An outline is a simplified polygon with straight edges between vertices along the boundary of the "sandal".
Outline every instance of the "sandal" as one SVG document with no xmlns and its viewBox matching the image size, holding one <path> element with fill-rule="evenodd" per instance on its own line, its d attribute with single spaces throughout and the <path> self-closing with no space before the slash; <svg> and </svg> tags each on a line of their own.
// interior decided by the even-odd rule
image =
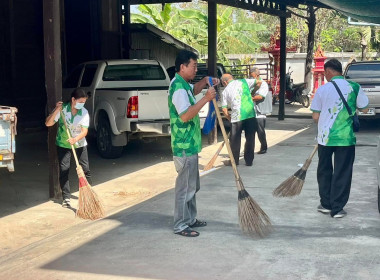
<svg viewBox="0 0 380 280">
<path fill-rule="evenodd" d="M 187 237 L 195 237 L 199 236 L 199 232 L 193 230 L 188 227 L 183 230 L 179 232 L 175 233 L 176 234 Z"/>
<path fill-rule="evenodd" d="M 192 227 L 202 227 L 207 226 L 207 222 L 205 221 L 201 221 L 196 219 L 196 221 L 191 225 L 189 226 Z"/>
</svg>

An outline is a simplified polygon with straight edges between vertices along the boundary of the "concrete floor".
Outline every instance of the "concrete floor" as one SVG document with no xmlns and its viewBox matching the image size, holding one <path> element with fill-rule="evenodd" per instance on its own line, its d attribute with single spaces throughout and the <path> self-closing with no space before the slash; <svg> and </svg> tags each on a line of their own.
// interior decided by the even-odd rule
<svg viewBox="0 0 380 280">
<path fill-rule="evenodd" d="M 35 207 L 27 207 L 22 211 L 14 212 L 0 219 L 1 229 L 5 221 L 20 220 L 22 215 L 31 220 L 39 215 L 42 209 L 49 210 L 42 219 L 50 221 L 50 226 L 54 225 L 54 219 L 61 219 L 69 225 L 42 238 L 43 234 L 33 243 L 8 250 L 3 247 L 0 259 L 0 279 L 190 279 L 335 279 L 379 279 L 380 273 L 378 250 L 380 243 L 380 219 L 377 204 L 376 156 L 379 133 L 378 123 L 364 123 L 364 128 L 357 135 L 358 140 L 351 195 L 346 208 L 348 215 L 342 219 L 334 219 L 315 210 L 319 202 L 316 178 L 317 156 L 309 168 L 301 196 L 294 198 L 274 198 L 271 191 L 296 171 L 310 153 L 314 144 L 315 131 L 310 119 L 287 119 L 281 123 L 271 117 L 268 121 L 267 130 L 272 145 L 266 155 L 256 155 L 253 167 L 239 166 L 239 172 L 249 193 L 270 217 L 273 224 L 273 233 L 262 239 L 243 235 L 239 229 L 237 210 L 237 193 L 231 168 L 221 166 L 219 161 L 215 170 L 201 176 L 201 190 L 197 196 L 199 218 L 208 221 L 208 226 L 199 230 L 201 234 L 198 238 L 186 238 L 172 234 L 173 192 L 174 173 L 171 160 L 162 154 L 163 158 L 143 169 L 137 169 L 117 177 L 117 173 L 127 166 L 120 163 L 104 166 L 104 175 L 111 173 L 111 180 L 100 179 L 99 184 L 95 184 L 95 190 L 104 197 L 109 215 L 104 219 L 92 222 L 76 220 L 67 210 L 65 217 L 60 216 L 63 209 L 52 203 L 35 201 Z M 211 146 L 204 149 L 200 157 L 201 164 L 205 164 L 217 147 Z M 129 192 L 125 197 L 106 195 L 112 192 L 121 193 L 120 185 Z M 93 170 L 99 169 L 104 162 L 91 160 Z M 131 198 L 133 185 L 138 195 Z M 33 228 L 28 225 L 30 239 Z M 33 147 L 33 152 L 38 154 L 39 149 Z M 226 157 L 226 151 L 222 151 L 221 157 Z M 135 183 L 129 186 L 132 179 Z"/>
</svg>

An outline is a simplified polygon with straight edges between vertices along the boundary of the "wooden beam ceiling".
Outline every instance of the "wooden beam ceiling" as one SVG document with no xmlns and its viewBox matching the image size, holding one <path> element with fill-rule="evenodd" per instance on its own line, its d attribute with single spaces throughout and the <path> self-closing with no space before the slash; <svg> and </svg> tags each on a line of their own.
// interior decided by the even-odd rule
<svg viewBox="0 0 380 280">
<path fill-rule="evenodd" d="M 280 4 L 272 0 L 205 0 L 203 1 L 210 2 L 215 2 L 215 3 L 229 6 L 252 11 L 269 14 L 274 16 L 285 17 L 290 17 L 291 14 L 289 12 L 282 10 L 280 10 Z"/>
<path fill-rule="evenodd" d="M 191 0 L 130 0 L 127 2 L 131 5 L 148 4 L 157 4 L 174 3 L 191 2 L 193 1 Z"/>
<path fill-rule="evenodd" d="M 285 5 L 293 7 L 297 7 L 300 5 L 312 5 L 318 7 L 329 8 L 329 7 L 316 0 L 201 0 L 207 2 L 211 2 L 224 5 L 238 8 L 257 12 L 269 14 L 274 16 L 283 17 L 290 17 L 290 11 L 280 10 L 280 5 Z M 129 5 L 148 4 L 156 4 L 173 3 L 192 2 L 192 0 L 129 0 Z"/>
<path fill-rule="evenodd" d="M 330 7 L 316 0 L 273 0 L 273 2 L 277 2 L 277 3 L 297 8 L 300 5 L 311 5 L 315 7 L 325 8 L 329 8 L 330 10 Z"/>
</svg>

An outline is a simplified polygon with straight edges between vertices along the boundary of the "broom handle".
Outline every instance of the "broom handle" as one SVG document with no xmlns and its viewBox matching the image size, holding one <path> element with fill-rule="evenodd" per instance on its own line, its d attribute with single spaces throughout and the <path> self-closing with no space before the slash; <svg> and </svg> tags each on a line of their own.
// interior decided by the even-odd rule
<svg viewBox="0 0 380 280">
<path fill-rule="evenodd" d="M 240 180 L 240 176 L 237 169 L 236 165 L 228 139 L 227 133 L 226 133 L 225 129 L 217 103 L 215 98 L 212 100 L 213 102 L 216 114 L 218 119 L 219 125 L 221 129 L 223 135 L 224 141 L 228 151 L 235 177 L 238 182 Z"/>
<path fill-rule="evenodd" d="M 226 141 L 223 141 L 218 149 L 214 155 L 214 156 L 219 155 L 219 154 L 224 146 L 225 142 Z M 230 135 L 230 131 L 227 136 L 227 140 L 228 139 Z"/>
<path fill-rule="evenodd" d="M 60 110 L 61 117 L 64 123 L 66 130 L 66 132 L 69 138 L 71 137 L 69 129 L 68 129 L 66 121 L 64 116 L 62 110 Z M 77 168 L 79 167 L 79 163 L 76 153 L 74 146 L 71 144 L 70 143 L 73 153 Z"/>
<path fill-rule="evenodd" d="M 311 163 L 311 161 L 313 157 L 318 149 L 318 144 L 316 144 L 312 152 L 309 157 L 306 161 L 304 165 L 305 168 L 303 169 L 307 169 Z"/>
</svg>

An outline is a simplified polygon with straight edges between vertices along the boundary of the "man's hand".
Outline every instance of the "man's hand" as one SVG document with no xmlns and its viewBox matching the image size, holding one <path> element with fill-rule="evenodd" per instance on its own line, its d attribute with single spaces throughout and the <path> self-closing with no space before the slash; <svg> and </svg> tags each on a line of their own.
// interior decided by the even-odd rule
<svg viewBox="0 0 380 280">
<path fill-rule="evenodd" d="M 207 91 L 205 95 L 205 98 L 208 100 L 206 101 L 210 101 L 213 100 L 216 96 L 216 91 L 214 87 L 210 87 Z"/>
<path fill-rule="evenodd" d="M 209 80 L 210 77 L 206 77 L 207 81 L 207 83 L 211 88 L 211 86 L 215 86 L 219 84 L 220 84 L 220 80 L 218 78 L 212 77 L 211 76 L 212 80 L 212 85 L 210 85 Z"/>
<path fill-rule="evenodd" d="M 68 141 L 71 145 L 74 145 L 78 140 L 75 138 L 69 138 Z"/>
<path fill-rule="evenodd" d="M 256 86 L 260 87 L 262 83 L 262 79 L 258 78 L 256 78 Z"/>
<path fill-rule="evenodd" d="M 228 112 L 228 110 L 225 106 L 225 108 L 222 108 L 222 111 L 224 115 L 229 121 L 230 123 L 231 121 L 231 117 Z"/>
<path fill-rule="evenodd" d="M 318 123 L 320 115 L 321 114 L 317 112 L 313 112 L 312 115 L 312 117 L 315 123 Z"/>
</svg>

